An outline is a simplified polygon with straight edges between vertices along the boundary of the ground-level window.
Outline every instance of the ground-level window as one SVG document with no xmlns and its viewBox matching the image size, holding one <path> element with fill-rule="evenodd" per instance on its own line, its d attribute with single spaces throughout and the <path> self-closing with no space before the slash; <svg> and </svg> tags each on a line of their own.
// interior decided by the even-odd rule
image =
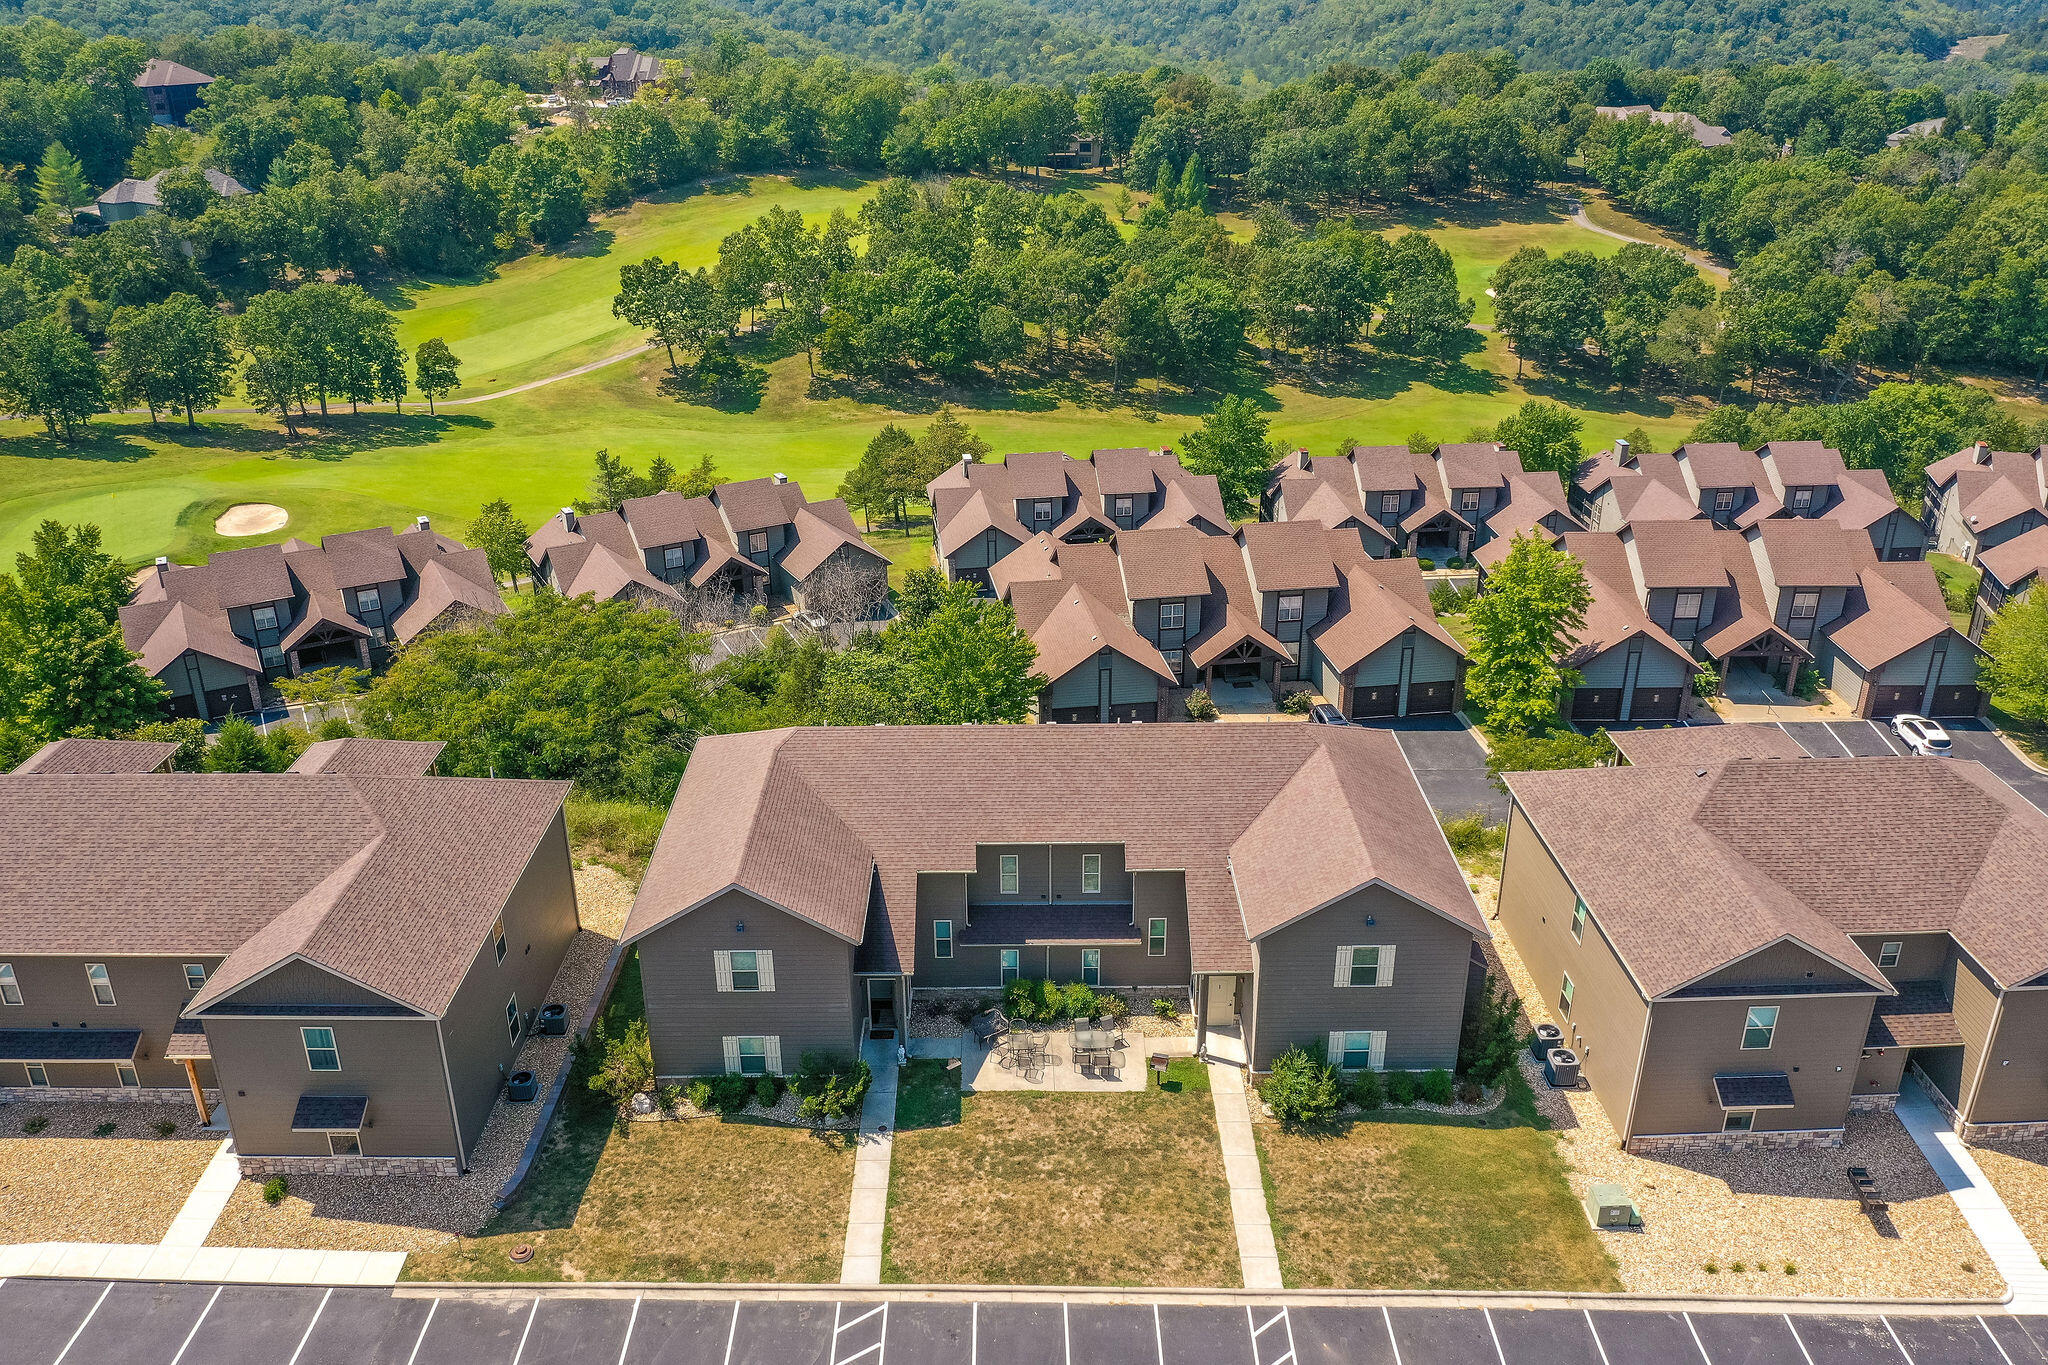
<svg viewBox="0 0 2048 1365">
<path fill-rule="evenodd" d="M 125 1063 L 116 1063 L 116 1068 L 118 1082 L 122 1088 L 139 1088 L 139 1079 L 135 1069 L 132 1065 Z"/>
<path fill-rule="evenodd" d="M 1147 944 L 1148 956 L 1161 957 L 1166 956 L 1167 928 L 1167 920 L 1163 918 L 1148 919 Z"/>
<path fill-rule="evenodd" d="M 1084 984 L 1091 986 L 1100 985 L 1100 964 L 1101 950 L 1094 948 L 1082 949 L 1082 979 Z"/>
<path fill-rule="evenodd" d="M 336 1132 L 327 1134 L 330 1156 L 350 1156 L 360 1154 L 359 1135 L 354 1132 Z"/>
<path fill-rule="evenodd" d="M 96 1006 L 113 1007 L 116 1003 L 108 969 L 104 964 L 87 964 L 86 968 L 90 987 Z"/>
<path fill-rule="evenodd" d="M 1886 942 L 1881 945 L 1877 963 L 1881 967 L 1896 967 L 1901 957 L 1903 946 L 1902 942 Z"/>
<path fill-rule="evenodd" d="M 1769 1049 L 1772 1044 L 1779 1011 L 1778 1006 L 1753 1006 L 1747 1012 L 1741 1045 L 1744 1050 Z"/>
<path fill-rule="evenodd" d="M 1747 1132 L 1752 1130 L 1755 1116 L 1753 1111 L 1731 1111 L 1725 1114 L 1723 1132 Z"/>
<path fill-rule="evenodd" d="M 934 939 L 934 958 L 943 960 L 953 958 L 953 922 L 948 919 L 935 920 L 933 925 Z"/>
<path fill-rule="evenodd" d="M 305 1027 L 300 1031 L 310 1070 L 317 1072 L 337 1072 L 341 1070 L 334 1032 L 331 1028 L 317 1027 Z"/>
<path fill-rule="evenodd" d="M 1573 982 L 1568 973 L 1563 976 L 1559 997 L 1560 1012 L 1568 1019 L 1571 1015 L 1575 988 Z"/>
<path fill-rule="evenodd" d="M 1583 899 L 1576 899 L 1575 903 L 1571 928 L 1575 940 L 1582 941 L 1584 929 L 1589 913 L 1589 909 Z"/>
<path fill-rule="evenodd" d="M 1018 978 L 1020 974 L 1020 949 L 1002 949 L 1000 956 L 1000 972 L 1001 982 L 1005 984 Z"/>
<path fill-rule="evenodd" d="M 41 1063 L 27 1063 L 28 1082 L 30 1086 L 40 1088 L 50 1086 L 46 1069 Z"/>
<path fill-rule="evenodd" d="M 11 964 L 0 963 L 0 1004 L 19 1006 L 24 1003 L 14 968 Z"/>
<path fill-rule="evenodd" d="M 1332 1036 L 1331 1063 L 1346 1069 L 1382 1069 L 1384 1062 L 1386 1033 L 1382 1030 L 1336 1032 Z"/>
<path fill-rule="evenodd" d="M 508 999 L 506 1015 L 509 1043 L 514 1046 L 518 1045 L 520 1034 L 520 1013 L 517 999 L 515 995 Z"/>
<path fill-rule="evenodd" d="M 1102 854 L 1084 854 L 1082 858 L 1082 889 L 1084 893 L 1094 894 L 1102 891 Z"/>
<path fill-rule="evenodd" d="M 759 1036 L 741 1036 L 728 1040 L 728 1061 L 730 1069 L 743 1075 L 758 1076 L 779 1072 L 779 1038 Z"/>
<path fill-rule="evenodd" d="M 203 964 L 193 964 L 187 963 L 183 968 L 187 984 L 187 988 L 195 992 L 199 990 L 204 986 L 206 978 L 206 970 Z"/>
<path fill-rule="evenodd" d="M 1020 890 L 1019 856 L 1014 854 L 999 855 L 999 890 L 1001 894 L 1010 895 L 1018 894 Z"/>
</svg>

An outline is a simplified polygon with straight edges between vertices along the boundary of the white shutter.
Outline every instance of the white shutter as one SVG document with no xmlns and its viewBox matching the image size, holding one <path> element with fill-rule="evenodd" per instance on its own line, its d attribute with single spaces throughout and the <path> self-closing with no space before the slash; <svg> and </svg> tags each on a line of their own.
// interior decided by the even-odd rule
<svg viewBox="0 0 2048 1365">
<path fill-rule="evenodd" d="M 1334 987 L 1346 987 L 1350 985 L 1351 956 L 1353 951 L 1351 946 L 1340 946 L 1336 950 Z"/>
<path fill-rule="evenodd" d="M 1387 1033 L 1383 1030 L 1370 1031 L 1369 1040 L 1368 1066 L 1375 1071 L 1384 1070 Z"/>
<path fill-rule="evenodd" d="M 756 958 L 758 973 L 758 990 L 771 993 L 775 988 L 772 950 L 756 952 Z M 770 1068 L 778 1072 L 780 1068 Z"/>
<path fill-rule="evenodd" d="M 730 951 L 714 950 L 714 961 L 716 984 L 715 989 L 719 992 L 731 992 L 733 989 Z"/>
<path fill-rule="evenodd" d="M 779 1036 L 771 1036 L 764 1039 L 764 1047 L 767 1069 L 770 1074 L 779 1075 L 783 1074 Z"/>
<path fill-rule="evenodd" d="M 737 1073 L 740 1069 L 740 1043 L 737 1036 L 724 1036 L 723 1045 L 725 1068 L 726 1073 Z"/>
<path fill-rule="evenodd" d="M 1327 1048 L 1328 1052 L 1328 1061 L 1331 1066 L 1341 1068 L 1343 1064 L 1345 1035 L 1342 1031 L 1333 1031 L 1328 1034 Z"/>
<path fill-rule="evenodd" d="M 1381 945 L 1379 949 L 1379 968 L 1376 979 L 1378 985 L 1387 986 L 1392 985 L 1396 950 L 1395 945 Z"/>
</svg>

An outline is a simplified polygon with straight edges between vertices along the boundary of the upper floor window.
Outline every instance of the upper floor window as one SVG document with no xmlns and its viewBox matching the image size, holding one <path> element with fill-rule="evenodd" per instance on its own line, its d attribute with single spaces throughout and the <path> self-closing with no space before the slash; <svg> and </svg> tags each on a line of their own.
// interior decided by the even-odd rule
<svg viewBox="0 0 2048 1365">
<path fill-rule="evenodd" d="M 1771 1047 L 1779 1014 L 1779 1006 L 1753 1006 L 1748 1009 L 1740 1047 L 1745 1050 L 1767 1049 Z"/>
<path fill-rule="evenodd" d="M 1800 590 L 1793 593 L 1790 614 L 1793 619 L 1811 619 L 1816 617 L 1819 603 L 1819 593 L 1815 590 Z"/>
<path fill-rule="evenodd" d="M 101 964 L 87 964 L 86 968 L 91 991 L 96 1005 L 104 1007 L 114 1006 L 116 1001 L 107 966 Z"/>
<path fill-rule="evenodd" d="M 1402 502 L 1402 495 L 1397 492 L 1381 493 L 1380 504 L 1381 514 L 1387 516 L 1396 516 L 1400 513 Z"/>
<path fill-rule="evenodd" d="M 1735 494 L 1733 490 L 1724 489 L 1715 491 L 1714 500 L 1714 508 L 1717 513 L 1727 513 L 1733 511 L 1735 500 Z"/>
<path fill-rule="evenodd" d="M 1278 600 L 1278 622 L 1283 623 L 1298 622 L 1302 620 L 1303 612 L 1303 596 L 1299 594 L 1281 595 Z"/>
<path fill-rule="evenodd" d="M 1014 854 L 1004 854 L 999 856 L 999 890 L 1001 894 L 1008 895 L 1018 894 L 1020 890 L 1019 856 Z"/>
<path fill-rule="evenodd" d="M 1703 592 L 1697 591 L 1682 590 L 1676 593 L 1674 609 L 1674 618 L 1680 620 L 1696 620 L 1700 616 L 1703 604 Z"/>
<path fill-rule="evenodd" d="M 23 998 L 14 969 L 12 964 L 0 963 L 0 1004 L 18 1006 L 23 1005 Z"/>
<path fill-rule="evenodd" d="M 1460 490 L 1460 506 L 1461 510 L 1470 512 L 1478 510 L 1480 505 L 1480 494 L 1478 490 Z"/>
<path fill-rule="evenodd" d="M 1796 512 L 1803 512 L 1810 509 L 1813 499 L 1813 490 L 1809 488 L 1800 488 L 1791 491 L 1791 507 Z"/>
<path fill-rule="evenodd" d="M 721 992 L 769 992 L 775 989 L 772 950 L 752 950 L 726 951 L 714 951 L 714 964 L 717 990 Z"/>
<path fill-rule="evenodd" d="M 934 958 L 944 960 L 953 958 L 953 922 L 949 919 L 938 919 L 933 922 L 934 944 Z"/>
<path fill-rule="evenodd" d="M 253 607 L 251 612 L 252 628 L 260 632 L 277 629 L 277 614 L 274 605 L 265 604 Z"/>
<path fill-rule="evenodd" d="M 332 1028 L 318 1027 L 305 1027 L 301 1029 L 303 1046 L 307 1057 L 309 1070 L 316 1072 L 337 1072 L 341 1070 L 335 1036 Z"/>
<path fill-rule="evenodd" d="M 749 553 L 765 553 L 769 550 L 768 533 L 764 530 L 749 532 Z"/>
<path fill-rule="evenodd" d="M 379 589 L 372 587 L 357 590 L 357 604 L 359 612 L 367 613 L 379 610 L 381 603 L 381 598 Z"/>
<path fill-rule="evenodd" d="M 673 545 L 664 548 L 662 553 L 665 568 L 672 570 L 683 568 L 686 564 L 685 546 L 680 545 Z"/>
<path fill-rule="evenodd" d="M 1337 950 L 1337 972 L 1335 984 L 1341 987 L 1377 987 L 1391 984 L 1395 948 L 1390 945 L 1376 946 L 1344 946 Z"/>
<path fill-rule="evenodd" d="M 493 924 L 492 937 L 496 962 L 500 964 L 504 961 L 507 951 L 507 938 L 503 919 L 501 917 Z"/>
<path fill-rule="evenodd" d="M 1901 959 L 1903 942 L 1886 942 L 1881 944 L 1877 964 L 1882 968 L 1896 967 Z"/>
<path fill-rule="evenodd" d="M 1133 499 L 1129 496 L 1117 496 L 1112 499 L 1111 508 L 1112 516 L 1118 518 L 1130 518 L 1133 514 Z"/>
<path fill-rule="evenodd" d="M 1034 521 L 1043 523 L 1053 521 L 1055 504 L 1049 500 L 1040 500 L 1034 503 Z"/>
<path fill-rule="evenodd" d="M 1167 930 L 1167 920 L 1163 918 L 1148 919 L 1147 938 L 1147 946 L 1148 956 L 1161 957 L 1166 956 Z"/>
<path fill-rule="evenodd" d="M 1181 630 L 1185 628 L 1186 607 L 1183 601 L 1160 602 L 1159 611 L 1159 630 Z"/>
<path fill-rule="evenodd" d="M 187 963 L 183 967 L 187 988 L 195 993 L 204 987 L 207 974 L 206 969 L 203 964 Z"/>
<path fill-rule="evenodd" d="M 1084 893 L 1093 894 L 1102 892 L 1102 854 L 1084 854 L 1082 858 L 1082 889 Z"/>
<path fill-rule="evenodd" d="M 1589 916 L 1589 906 L 1580 898 L 1575 900 L 1571 929 L 1575 940 L 1583 941 L 1584 929 Z"/>
<path fill-rule="evenodd" d="M 282 668 L 285 664 L 284 653 L 278 645 L 264 645 L 259 648 L 260 661 L 264 670 L 273 670 Z"/>
</svg>

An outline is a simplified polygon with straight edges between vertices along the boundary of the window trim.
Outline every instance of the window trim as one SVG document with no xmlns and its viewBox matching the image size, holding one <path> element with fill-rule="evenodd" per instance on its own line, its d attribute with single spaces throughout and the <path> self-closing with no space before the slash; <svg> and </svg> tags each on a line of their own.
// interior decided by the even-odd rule
<svg viewBox="0 0 2048 1365">
<path fill-rule="evenodd" d="M 748 554 L 767 553 L 770 548 L 767 530 L 749 531 Z"/>
<path fill-rule="evenodd" d="M 1792 594 L 1788 620 L 1816 620 L 1821 597 L 1820 591 L 1811 589 L 1795 589 Z"/>
<path fill-rule="evenodd" d="M 93 997 L 96 1007 L 116 1007 L 117 1001 L 111 982 L 110 972 L 105 963 L 86 963 L 89 989 Z M 104 988 L 106 995 L 104 999 L 100 998 L 100 992 Z"/>
<path fill-rule="evenodd" d="M 745 1076 L 765 1076 L 773 1074 L 767 1045 L 768 1035 L 735 1035 L 739 1064 L 738 1074 Z M 757 1056 L 761 1067 L 758 1071 L 747 1071 L 748 1060 Z M 749 1041 L 756 1043 L 760 1051 L 750 1054 L 745 1048 Z"/>
<path fill-rule="evenodd" d="M 1093 987 L 1100 985 L 1100 966 L 1101 950 L 1097 948 L 1082 948 L 1081 977 L 1083 984 Z"/>
<path fill-rule="evenodd" d="M 1178 680 L 1184 676 L 1184 651 L 1180 649 L 1161 650 L 1163 659 Z"/>
<path fill-rule="evenodd" d="M 1081 890 L 1083 894 L 1101 894 L 1103 885 L 1102 864 L 1102 854 L 1082 854 Z"/>
<path fill-rule="evenodd" d="M 0 1005 L 20 1007 L 24 1005 L 24 999 L 13 963 L 0 963 Z"/>
<path fill-rule="evenodd" d="M 50 1088 L 50 1082 L 48 1077 L 46 1064 L 39 1062 L 29 1062 L 25 1064 L 30 1088 Z"/>
<path fill-rule="evenodd" d="M 1305 594 L 1300 593 L 1278 594 L 1276 606 L 1276 624 L 1299 623 L 1304 619 L 1305 604 Z"/>
<path fill-rule="evenodd" d="M 1158 629 L 1162 631 L 1173 630 L 1183 632 L 1186 628 L 1186 603 L 1184 599 L 1162 600 L 1159 604 L 1159 620 Z M 1169 624 L 1168 617 L 1169 610 L 1175 614 L 1174 619 Z"/>
<path fill-rule="evenodd" d="M 1134 515 L 1134 498 L 1130 495 L 1112 495 L 1111 514 L 1113 518 L 1127 518 Z"/>
<path fill-rule="evenodd" d="M 345 1131 L 331 1130 L 325 1134 L 329 1148 L 329 1155 L 333 1157 L 361 1155 L 359 1130 L 349 1130 Z M 336 1150 L 335 1144 L 338 1139 L 348 1142 L 348 1150 Z"/>
<path fill-rule="evenodd" d="M 338 1041 L 332 1028 L 321 1026 L 301 1026 L 302 1049 L 305 1053 L 309 1072 L 324 1074 L 338 1073 L 343 1069 L 339 1056 Z M 315 1051 L 332 1054 L 333 1065 L 329 1067 L 318 1066 L 314 1060 Z M 325 1034 L 326 1043 L 315 1045 L 312 1034 Z"/>
<path fill-rule="evenodd" d="M 759 993 L 762 989 L 762 976 L 760 960 L 760 950 L 730 950 L 727 954 L 727 972 L 730 991 L 736 993 Z M 743 955 L 751 959 L 750 965 L 742 967 L 736 960 Z M 752 978 L 751 984 L 742 985 L 740 979 L 742 972 Z"/>
<path fill-rule="evenodd" d="M 1775 1031 L 1780 1019 L 1780 1007 L 1775 1005 L 1754 1005 L 1747 1008 L 1741 1038 L 1741 1051 L 1768 1050 L 1774 1045 Z M 1763 1038 L 1762 1043 L 1751 1043 L 1751 1034 L 1762 1032 Z M 1757 1015 L 1768 1011 L 1768 1023 L 1756 1023 Z"/>
<path fill-rule="evenodd" d="M 1704 602 L 1704 591 L 1695 589 L 1681 589 L 1674 594 L 1673 619 L 1697 621 L 1703 612 Z"/>
<path fill-rule="evenodd" d="M 114 1062 L 118 1086 L 124 1089 L 140 1089 L 140 1080 L 136 1069 L 132 1062 Z"/>
<path fill-rule="evenodd" d="M 184 963 L 183 968 L 187 988 L 195 993 L 203 988 L 207 977 L 207 972 L 203 963 Z"/>
<path fill-rule="evenodd" d="M 1339 975 L 1334 983 L 1340 988 L 1375 989 L 1392 984 L 1395 955 L 1394 945 L 1370 944 L 1366 945 L 1342 945 L 1339 950 Z M 1374 955 L 1369 963 L 1360 961 L 1360 955 L 1369 952 Z M 1369 970 L 1372 979 L 1361 981 L 1358 974 Z"/>
<path fill-rule="evenodd" d="M 496 961 L 498 965 L 503 965 L 507 952 L 507 938 L 504 920 L 501 914 L 493 924 L 492 935 Z"/>
<path fill-rule="evenodd" d="M 1902 941 L 1881 942 L 1876 964 L 1881 968 L 1898 966 L 1904 946 Z"/>
<path fill-rule="evenodd" d="M 523 1023 L 516 992 L 508 998 L 506 1010 L 509 1044 L 512 1048 L 517 1048 L 523 1035 Z"/>
<path fill-rule="evenodd" d="M 1813 501 L 1813 488 L 1795 488 L 1790 491 L 1788 502 L 1789 507 L 1796 512 L 1810 511 Z"/>
<path fill-rule="evenodd" d="M 1398 492 L 1382 492 L 1380 496 L 1380 515 L 1385 516 L 1391 515 L 1399 516 L 1404 496 Z"/>
<path fill-rule="evenodd" d="M 999 895 L 1020 895 L 1021 889 L 1020 854 L 999 854 L 998 863 Z"/>
<path fill-rule="evenodd" d="M 1376 1036 L 1383 1040 L 1386 1030 L 1337 1030 L 1341 1040 L 1336 1064 L 1343 1070 L 1384 1070 L 1384 1041 L 1380 1042 L 1381 1056 L 1381 1066 L 1375 1068 L 1372 1063 L 1373 1045 Z M 1366 1061 L 1354 1065 L 1350 1059 L 1355 1052 L 1363 1052 Z M 1365 1041 L 1364 1048 L 1353 1048 L 1350 1040 L 1355 1037 L 1362 1037 Z"/>
<path fill-rule="evenodd" d="M 1480 491 L 1476 489 L 1459 490 L 1461 512 L 1468 511 L 1475 512 L 1479 510 L 1481 499 Z"/>
<path fill-rule="evenodd" d="M 948 918 L 933 920 L 933 954 L 935 960 L 951 960 L 954 955 L 954 938 L 953 921 Z"/>
<path fill-rule="evenodd" d="M 1724 1112 L 1724 1123 L 1721 1131 L 1725 1133 L 1742 1133 L 1753 1132 L 1756 1115 L 1756 1110 L 1729 1110 Z"/>
<path fill-rule="evenodd" d="M 999 984 L 1006 985 L 1010 982 L 1021 978 L 1021 950 L 1013 948 L 999 949 Z"/>
<path fill-rule="evenodd" d="M 1564 972 L 1558 998 L 1561 1014 L 1567 1019 L 1571 1019 L 1575 993 L 1575 985 L 1568 972 Z"/>
<path fill-rule="evenodd" d="M 1715 511 L 1720 513 L 1733 512 L 1735 503 L 1735 492 L 1731 489 L 1721 489 L 1715 491 L 1714 498 Z"/>
<path fill-rule="evenodd" d="M 1575 902 L 1571 927 L 1571 931 L 1575 941 L 1582 943 L 1585 927 L 1591 912 L 1582 897 L 1575 897 Z"/>
<path fill-rule="evenodd" d="M 1166 957 L 1167 953 L 1168 922 L 1165 917 L 1148 918 L 1147 929 L 1147 957 Z"/>
</svg>

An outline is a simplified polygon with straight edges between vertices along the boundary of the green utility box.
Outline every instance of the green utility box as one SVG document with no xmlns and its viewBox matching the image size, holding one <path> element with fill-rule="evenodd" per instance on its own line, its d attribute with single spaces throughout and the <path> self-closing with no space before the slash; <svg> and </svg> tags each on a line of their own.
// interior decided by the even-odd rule
<svg viewBox="0 0 2048 1365">
<path fill-rule="evenodd" d="M 1623 1185 L 1611 1183 L 1594 1183 L 1582 1204 L 1594 1228 L 1607 1229 L 1641 1227 L 1643 1221 L 1640 1213 Z"/>
</svg>

